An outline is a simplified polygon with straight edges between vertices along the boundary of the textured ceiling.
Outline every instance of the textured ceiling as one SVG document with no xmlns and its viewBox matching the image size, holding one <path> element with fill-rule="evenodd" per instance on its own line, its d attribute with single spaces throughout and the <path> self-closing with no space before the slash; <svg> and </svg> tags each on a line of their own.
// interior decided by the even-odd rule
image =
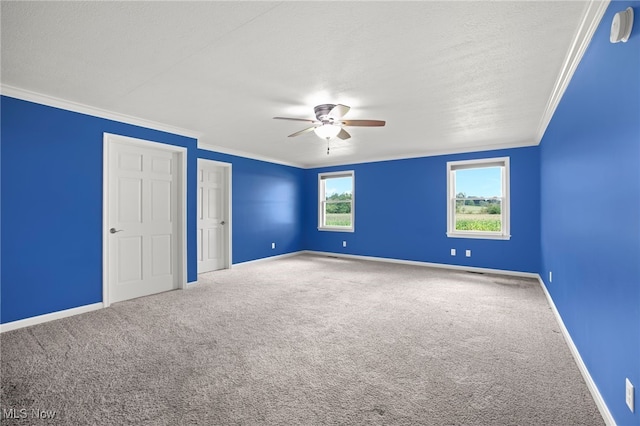
<svg viewBox="0 0 640 426">
<path fill-rule="evenodd" d="M 190 130 L 201 134 L 200 142 L 224 150 L 306 167 L 502 147 L 538 144 L 541 123 L 558 77 L 585 13 L 587 1 L 468 2 L 2 2 L 2 84 L 107 110 Z M 323 103 L 342 103 L 352 107 L 347 118 L 387 120 L 386 128 L 349 128 L 352 139 L 331 141 L 331 155 L 326 156 L 326 143 L 311 133 L 290 139 L 286 136 L 305 127 L 305 123 L 273 120 L 274 116 L 313 118 L 313 106 Z"/>
</svg>

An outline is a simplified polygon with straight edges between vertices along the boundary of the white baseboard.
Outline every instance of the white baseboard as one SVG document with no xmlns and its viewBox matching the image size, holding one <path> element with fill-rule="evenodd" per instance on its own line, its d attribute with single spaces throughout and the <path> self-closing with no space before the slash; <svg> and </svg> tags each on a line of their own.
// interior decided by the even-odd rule
<svg viewBox="0 0 640 426">
<path fill-rule="evenodd" d="M 50 313 L 32 317 L 24 319 L 6 323 L 0 325 L 0 333 L 34 325 L 51 321 L 88 312 L 104 308 L 103 307 L 103 302 L 96 303 Z"/>
<path fill-rule="evenodd" d="M 536 279 L 540 276 L 536 273 L 532 273 L 516 271 L 494 269 L 469 266 L 435 263 L 419 261 L 414 261 L 390 258 L 347 254 L 330 252 L 312 251 L 306 250 L 297 253 L 302 253 L 327 256 L 346 258 L 382 262 L 402 264 L 447 269 L 474 272 L 493 274 L 505 275 Z"/>
<path fill-rule="evenodd" d="M 531 278 L 537 278 L 558 323 L 566 343 L 606 424 L 612 426 L 616 425 L 615 421 L 582 359 L 580 354 L 571 337 L 548 291 L 544 282 L 539 274 L 532 273 L 465 266 L 444 264 L 377 257 L 318 251 L 303 250 L 234 264 L 233 267 L 248 265 L 259 262 L 275 260 L 295 256 L 301 254 L 310 254 L 382 262 L 431 267 L 465 271 L 488 273 Z M 102 302 L 92 304 L 28 318 L 3 324 L 0 324 L 0 333 L 88 312 L 104 308 Z M 196 280 L 186 284 L 190 286 L 197 284 Z"/>
<path fill-rule="evenodd" d="M 615 426 L 616 423 L 590 374 L 561 317 L 548 291 L 544 282 L 539 274 L 535 273 L 531 273 L 465 266 L 433 263 L 427 262 L 402 260 L 398 259 L 376 257 L 317 251 L 307 251 L 298 252 L 318 255 L 374 261 L 414 265 L 465 271 L 489 273 L 507 275 L 530 278 L 536 278 L 540 284 L 562 332 L 562 334 L 576 363 L 579 370 L 582 375 L 593 398 L 606 424 L 610 426 Z"/>
<path fill-rule="evenodd" d="M 235 263 L 231 266 L 234 267 L 238 267 L 260 262 L 269 261 L 285 258 L 295 256 L 300 254 L 304 252 L 301 251 L 297 251 L 295 252 L 286 253 L 284 254 L 271 256 L 253 260 L 243 262 Z"/>
<path fill-rule="evenodd" d="M 538 275 L 538 279 L 541 287 L 553 312 L 557 322 L 560 327 L 562 334 L 577 365 L 598 408 L 606 424 L 610 426 L 615 426 L 616 423 L 599 391 L 588 370 L 564 323 L 560 314 L 556 307 L 554 302 L 542 278 Z"/>
</svg>

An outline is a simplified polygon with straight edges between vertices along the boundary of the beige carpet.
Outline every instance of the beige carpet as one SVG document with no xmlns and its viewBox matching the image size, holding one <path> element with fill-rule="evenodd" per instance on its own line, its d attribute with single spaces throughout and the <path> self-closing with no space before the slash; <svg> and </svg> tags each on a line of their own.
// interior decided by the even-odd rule
<svg viewBox="0 0 640 426">
<path fill-rule="evenodd" d="M 249 425 L 260 424 L 303 425 L 326 424 L 363 425 L 599 425 L 604 423 L 572 358 L 537 281 L 401 265 L 303 255 L 279 260 L 260 262 L 200 276 L 199 283 L 191 288 L 114 304 L 110 308 L 1 334 L 1 398 L 3 414 L 25 410 L 27 420 L 2 419 L 2 424 L 42 424 Z M 30 417 L 32 409 L 56 411 L 54 421 L 39 422 Z"/>
</svg>

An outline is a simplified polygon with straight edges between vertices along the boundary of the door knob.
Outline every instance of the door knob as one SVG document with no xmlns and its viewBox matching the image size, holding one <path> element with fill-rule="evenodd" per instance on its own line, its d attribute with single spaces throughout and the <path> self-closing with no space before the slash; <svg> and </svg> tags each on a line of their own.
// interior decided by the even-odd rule
<svg viewBox="0 0 640 426">
<path fill-rule="evenodd" d="M 117 230 L 114 228 L 112 228 L 108 231 L 112 234 L 114 234 L 118 232 L 122 232 L 124 230 Z"/>
<path fill-rule="evenodd" d="M 225 225 L 226 222 L 224 220 L 220 222 L 221 225 Z"/>
</svg>

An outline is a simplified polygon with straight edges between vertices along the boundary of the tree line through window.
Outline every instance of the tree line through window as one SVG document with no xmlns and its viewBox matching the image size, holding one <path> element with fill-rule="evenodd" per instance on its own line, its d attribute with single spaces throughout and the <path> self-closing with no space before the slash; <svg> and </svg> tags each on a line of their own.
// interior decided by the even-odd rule
<svg viewBox="0 0 640 426">
<path fill-rule="evenodd" d="M 354 177 L 353 172 L 325 173 L 319 175 L 319 229 L 325 230 L 352 231 L 354 226 Z"/>
<path fill-rule="evenodd" d="M 447 235 L 451 237 L 486 238 L 509 239 L 509 157 L 447 162 L 449 199 L 448 208 L 448 226 Z"/>
<path fill-rule="evenodd" d="M 335 193 L 326 198 L 325 213 L 326 213 L 325 224 L 327 226 L 351 226 L 352 196 L 350 193 Z"/>
<path fill-rule="evenodd" d="M 502 230 L 501 205 L 503 201 L 499 198 L 487 198 L 472 196 L 467 196 L 463 191 L 456 195 L 456 212 L 455 230 L 483 231 L 496 231 L 498 232 Z"/>
</svg>

